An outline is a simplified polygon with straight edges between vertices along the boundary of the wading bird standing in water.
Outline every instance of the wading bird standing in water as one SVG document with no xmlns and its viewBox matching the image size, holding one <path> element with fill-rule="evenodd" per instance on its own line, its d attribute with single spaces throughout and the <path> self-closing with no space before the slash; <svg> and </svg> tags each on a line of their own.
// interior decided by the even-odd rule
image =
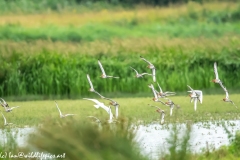
<svg viewBox="0 0 240 160">
<path fill-rule="evenodd" d="M 117 77 L 106 75 L 105 71 L 99 59 L 98 62 L 100 68 L 102 72 L 102 73 L 101 77 L 104 78 L 120 78 L 118 77 Z"/>
</svg>

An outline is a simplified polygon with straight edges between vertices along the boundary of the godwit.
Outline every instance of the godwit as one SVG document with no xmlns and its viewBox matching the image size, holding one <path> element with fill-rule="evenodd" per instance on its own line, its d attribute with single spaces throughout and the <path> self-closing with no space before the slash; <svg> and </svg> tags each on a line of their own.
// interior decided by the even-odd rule
<svg viewBox="0 0 240 160">
<path fill-rule="evenodd" d="M 161 122 L 159 123 L 163 124 L 164 122 L 165 113 L 164 110 L 163 110 L 160 108 L 159 107 L 148 104 L 149 106 L 157 108 L 156 112 L 160 113 L 161 115 Z"/>
<path fill-rule="evenodd" d="M 203 95 L 201 90 L 194 90 L 188 85 L 187 84 L 188 88 L 192 91 L 187 91 L 192 93 L 189 94 L 190 98 L 191 96 L 190 102 L 194 101 L 194 109 L 196 112 L 197 108 L 197 100 L 198 102 L 198 99 L 201 104 L 203 100 Z"/>
<path fill-rule="evenodd" d="M 222 83 L 219 83 L 222 88 L 225 92 L 226 93 L 226 97 L 224 98 L 223 99 L 224 102 L 229 102 L 232 103 L 237 109 L 237 107 L 233 101 L 229 99 L 229 94 L 226 88 L 227 87 L 224 87 Z"/>
<path fill-rule="evenodd" d="M 87 73 L 87 78 L 90 85 L 90 87 L 89 91 L 92 92 L 96 93 L 97 94 L 102 98 L 104 98 L 101 94 L 96 91 L 95 90 L 92 83 L 89 75 Z"/>
<path fill-rule="evenodd" d="M 98 62 L 98 63 L 102 72 L 102 73 L 101 77 L 104 78 L 120 78 L 118 77 L 117 77 L 106 75 L 105 71 L 99 59 Z"/>
<path fill-rule="evenodd" d="M 217 67 L 217 63 L 215 61 L 214 63 L 214 69 L 215 79 L 212 80 L 212 82 L 217 83 L 221 83 L 221 80 L 219 79 Z"/>
<path fill-rule="evenodd" d="M 175 105 L 175 103 L 171 100 L 168 98 L 164 98 L 169 101 L 165 102 L 165 106 L 166 105 L 170 107 L 170 116 L 172 116 L 172 112 Z M 177 105 L 175 106 L 178 108 L 181 106 Z"/>
<path fill-rule="evenodd" d="M 2 101 L 1 105 L 3 106 L 1 107 L 9 107 L 8 103 L 2 98 L 0 98 Z"/>
<path fill-rule="evenodd" d="M 94 118 L 96 123 L 101 123 L 101 121 L 97 118 L 94 116 L 87 116 L 90 118 Z"/>
<path fill-rule="evenodd" d="M 141 76 L 141 79 L 144 75 L 148 75 L 152 76 L 152 74 L 147 73 L 143 73 L 139 74 L 136 69 L 135 69 L 131 67 L 129 68 L 133 69 L 136 73 L 136 78 L 140 78 Z"/>
<path fill-rule="evenodd" d="M 155 67 L 153 64 L 141 56 L 140 57 L 141 59 L 147 63 L 148 63 L 148 66 L 147 67 L 152 70 L 152 73 L 153 81 L 156 82 L 156 78 Z"/>
<path fill-rule="evenodd" d="M 64 118 L 64 117 L 76 115 L 77 114 L 62 114 L 61 110 L 60 110 L 56 101 L 55 102 L 55 103 L 60 115 L 60 118 Z"/>
<path fill-rule="evenodd" d="M 115 107 L 115 118 L 118 118 L 118 110 L 120 105 L 115 101 L 109 98 L 104 97 L 104 99 L 108 100 L 111 102 L 109 104 Z"/>
<path fill-rule="evenodd" d="M 99 108 L 101 107 L 102 108 L 109 114 L 113 114 L 111 113 L 109 113 L 109 107 L 105 106 L 104 103 L 101 102 L 96 99 L 84 98 L 82 99 L 89 100 L 95 103 L 94 107 L 98 109 Z"/>
<path fill-rule="evenodd" d="M 159 98 L 163 98 L 169 96 L 175 95 L 177 93 L 173 92 L 168 92 L 170 91 L 163 92 L 158 82 L 157 83 L 159 88 L 159 92 L 157 92 L 157 94 Z"/>
<path fill-rule="evenodd" d="M 147 86 L 149 86 L 150 89 L 151 87 L 154 97 L 152 100 L 156 102 L 160 101 L 158 99 L 158 97 L 156 91 L 154 88 L 155 87 L 151 84 Z"/>
<path fill-rule="evenodd" d="M 5 99 L 0 98 L 2 101 L 3 102 L 0 101 L 1 106 L 4 107 L 4 108 L 6 112 L 10 112 L 14 109 L 19 107 L 20 106 L 9 107 L 8 103 L 4 100 Z"/>
<path fill-rule="evenodd" d="M 11 124 L 13 123 L 7 123 L 7 121 L 5 117 L 2 112 L 0 113 L 2 114 L 4 121 L 4 125 L 6 126 Z"/>
</svg>

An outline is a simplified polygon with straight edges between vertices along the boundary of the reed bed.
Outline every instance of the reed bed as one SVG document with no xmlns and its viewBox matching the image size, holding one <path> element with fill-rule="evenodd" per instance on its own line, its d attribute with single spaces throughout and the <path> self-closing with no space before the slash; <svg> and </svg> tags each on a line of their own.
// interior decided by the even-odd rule
<svg viewBox="0 0 240 160">
<path fill-rule="evenodd" d="M 141 60 L 139 56 L 143 56 L 154 64 L 157 70 L 157 80 L 164 90 L 181 91 L 185 91 L 187 84 L 200 89 L 215 89 L 220 87 L 210 82 L 214 77 L 213 64 L 216 61 L 218 65 L 219 74 L 227 89 L 233 89 L 240 86 L 239 80 L 239 53 L 238 38 L 234 39 L 218 41 L 224 45 L 221 46 L 210 43 L 208 47 L 202 48 L 208 41 L 203 43 L 199 43 L 199 47 L 189 47 L 179 46 L 177 41 L 175 46 L 167 47 L 157 45 L 158 41 L 147 46 L 142 45 L 144 50 L 140 51 L 136 42 L 127 41 L 122 43 L 123 47 L 118 47 L 114 48 L 114 43 L 119 46 L 119 41 L 113 41 L 113 44 L 109 43 L 104 47 L 98 49 L 92 54 L 88 54 L 94 49 L 90 46 L 104 46 L 97 42 L 81 46 L 78 53 L 78 45 L 75 53 L 62 52 L 58 53 L 49 49 L 43 49 L 39 52 L 35 53 L 24 53 L 25 48 L 17 50 L 18 44 L 14 47 L 1 47 L 3 51 L 0 62 L 1 62 L 0 83 L 1 84 L 0 91 L 0 96 L 11 96 L 16 95 L 20 96 L 29 95 L 44 95 L 48 96 L 55 95 L 72 97 L 89 95 L 89 85 L 85 74 L 89 74 L 97 91 L 101 93 L 131 93 L 135 94 L 140 92 L 145 93 L 150 89 L 146 86 L 153 81 L 150 77 L 146 77 L 138 79 L 134 77 L 135 73 L 130 69 L 130 65 L 140 72 L 151 72 L 146 67 L 146 63 Z M 101 72 L 97 63 L 97 59 L 100 59 L 107 73 L 110 75 L 120 76 L 120 79 L 100 79 Z M 147 41 L 138 41 L 140 45 Z M 192 44 L 197 44 L 197 40 Z M 87 51 L 87 46 L 90 51 Z"/>
</svg>

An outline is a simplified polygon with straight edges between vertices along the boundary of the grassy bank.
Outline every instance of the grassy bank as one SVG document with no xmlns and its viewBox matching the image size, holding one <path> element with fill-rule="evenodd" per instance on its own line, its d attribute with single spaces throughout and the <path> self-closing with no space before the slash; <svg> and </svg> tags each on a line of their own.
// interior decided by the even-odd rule
<svg viewBox="0 0 240 160">
<path fill-rule="evenodd" d="M 152 94 L 149 89 L 149 98 L 114 98 L 121 106 L 119 111 L 121 116 L 131 118 L 134 122 L 139 121 L 146 123 L 155 121 L 159 121 L 160 115 L 154 111 L 157 109 L 148 106 L 148 104 L 156 105 L 165 110 L 166 116 L 166 124 L 175 122 L 176 118 L 178 122 L 186 122 L 187 120 L 191 120 L 194 122 L 203 122 L 209 120 L 231 120 L 239 118 L 239 109 L 237 109 L 230 103 L 226 103 L 221 100 L 226 96 L 223 92 L 221 95 L 204 95 L 203 104 L 198 104 L 197 112 L 194 111 L 193 104 L 189 102 L 189 97 L 185 96 L 175 96 L 171 98 L 175 103 L 180 105 L 182 109 L 176 110 L 178 109 L 174 108 L 173 113 L 174 116 L 169 116 L 169 112 L 170 108 L 168 107 L 152 101 Z M 41 123 L 43 119 L 47 119 L 51 117 L 53 119 L 59 119 L 59 114 L 55 105 L 54 101 L 30 101 L 26 102 L 9 102 L 9 106 L 21 106 L 10 113 L 4 113 L 8 121 L 19 127 L 37 125 Z M 96 116 L 103 122 L 109 118 L 106 112 L 102 109 L 94 109 L 93 102 L 86 100 L 57 100 L 59 106 L 63 114 L 64 113 L 69 113 L 78 114 L 72 118 L 77 121 L 83 121 L 87 119 L 87 116 Z M 239 94 L 230 94 L 230 98 L 239 106 L 240 102 L 238 98 Z M 85 98 L 97 98 L 93 93 Z M 108 101 L 99 99 L 99 101 L 103 102 L 108 106 Z M 1 126 L 3 126 L 3 122 L 2 120 Z M 115 113 L 114 108 L 112 113 Z M 3 108 L 0 109 L 3 111 Z"/>
</svg>

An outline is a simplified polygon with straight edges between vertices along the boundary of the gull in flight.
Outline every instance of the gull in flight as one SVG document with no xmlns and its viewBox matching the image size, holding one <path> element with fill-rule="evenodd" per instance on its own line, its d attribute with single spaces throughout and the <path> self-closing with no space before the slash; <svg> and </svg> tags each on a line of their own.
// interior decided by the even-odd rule
<svg viewBox="0 0 240 160">
<path fill-rule="evenodd" d="M 2 112 L 0 113 L 2 114 L 4 121 L 4 125 L 6 126 L 11 124 L 13 123 L 7 123 L 7 121 L 5 117 Z"/>
<path fill-rule="evenodd" d="M 156 82 L 156 78 L 155 67 L 153 64 L 141 56 L 140 57 L 141 59 L 147 63 L 148 63 L 148 66 L 147 67 L 152 70 L 152 73 L 153 81 Z"/>
<path fill-rule="evenodd" d="M 164 122 L 165 113 L 164 110 L 160 109 L 159 107 L 148 104 L 149 106 L 157 108 L 156 112 L 160 113 L 161 115 L 161 122 L 159 123 L 163 124 Z"/>
<path fill-rule="evenodd" d="M 136 69 L 135 69 L 131 67 L 129 68 L 133 69 L 136 73 L 136 78 L 140 78 L 141 76 L 141 79 L 144 75 L 148 75 L 152 76 L 152 74 L 147 73 L 143 73 L 139 74 Z"/>
<path fill-rule="evenodd" d="M 98 62 L 100 68 L 102 72 L 102 73 L 101 77 L 104 78 L 120 78 L 118 77 L 117 77 L 106 75 L 105 71 L 99 59 Z"/>
<path fill-rule="evenodd" d="M 188 92 L 192 92 L 188 95 L 192 98 L 190 100 L 191 104 L 193 100 L 194 102 L 194 109 L 196 112 L 197 106 L 197 101 L 198 101 L 202 104 L 203 99 L 203 95 L 201 90 L 194 90 L 188 85 L 187 84 L 188 88 L 192 91 L 188 91 Z"/>
<path fill-rule="evenodd" d="M 2 104 L 2 108 L 3 106 L 6 112 L 11 112 L 14 108 L 18 108 L 20 106 L 11 107 L 10 108 L 8 104 L 4 99 L 0 98 L 2 101 L 3 102 L 0 101 L 1 106 Z"/>
<path fill-rule="evenodd" d="M 222 83 L 219 83 L 222 88 L 225 92 L 226 93 L 226 97 L 224 98 L 223 99 L 224 102 L 229 102 L 232 103 L 237 109 L 237 107 L 233 101 L 231 100 L 230 100 L 228 91 L 227 91 L 226 87 L 224 87 Z"/>
<path fill-rule="evenodd" d="M 159 98 L 164 98 L 168 96 L 171 96 L 177 94 L 174 92 L 168 92 L 170 91 L 163 92 L 161 87 L 160 86 L 158 82 L 157 83 L 159 88 L 159 92 L 156 91 Z"/>
<path fill-rule="evenodd" d="M 87 78 L 90 85 L 90 87 L 89 91 L 92 92 L 96 93 L 97 94 L 102 98 L 105 98 L 103 96 L 96 91 L 95 90 L 92 83 L 89 75 L 87 73 Z"/>
<path fill-rule="evenodd" d="M 212 82 L 216 83 L 220 83 L 218 84 L 222 83 L 220 79 L 219 79 L 217 67 L 217 63 L 215 61 L 214 63 L 214 69 L 215 79 L 212 80 Z"/>
<path fill-rule="evenodd" d="M 113 116 L 112 113 L 108 112 L 110 111 L 109 108 L 110 107 L 105 106 L 104 103 L 101 102 L 96 99 L 84 98 L 82 99 L 89 100 L 95 103 L 94 106 L 94 107 L 98 109 L 98 108 L 102 108 L 109 114 L 111 115 L 109 116 Z"/>
<path fill-rule="evenodd" d="M 56 101 L 55 102 L 55 103 L 60 115 L 60 118 L 64 118 L 64 117 L 76 115 L 77 114 L 62 114 L 61 110 L 60 110 Z"/>
</svg>

